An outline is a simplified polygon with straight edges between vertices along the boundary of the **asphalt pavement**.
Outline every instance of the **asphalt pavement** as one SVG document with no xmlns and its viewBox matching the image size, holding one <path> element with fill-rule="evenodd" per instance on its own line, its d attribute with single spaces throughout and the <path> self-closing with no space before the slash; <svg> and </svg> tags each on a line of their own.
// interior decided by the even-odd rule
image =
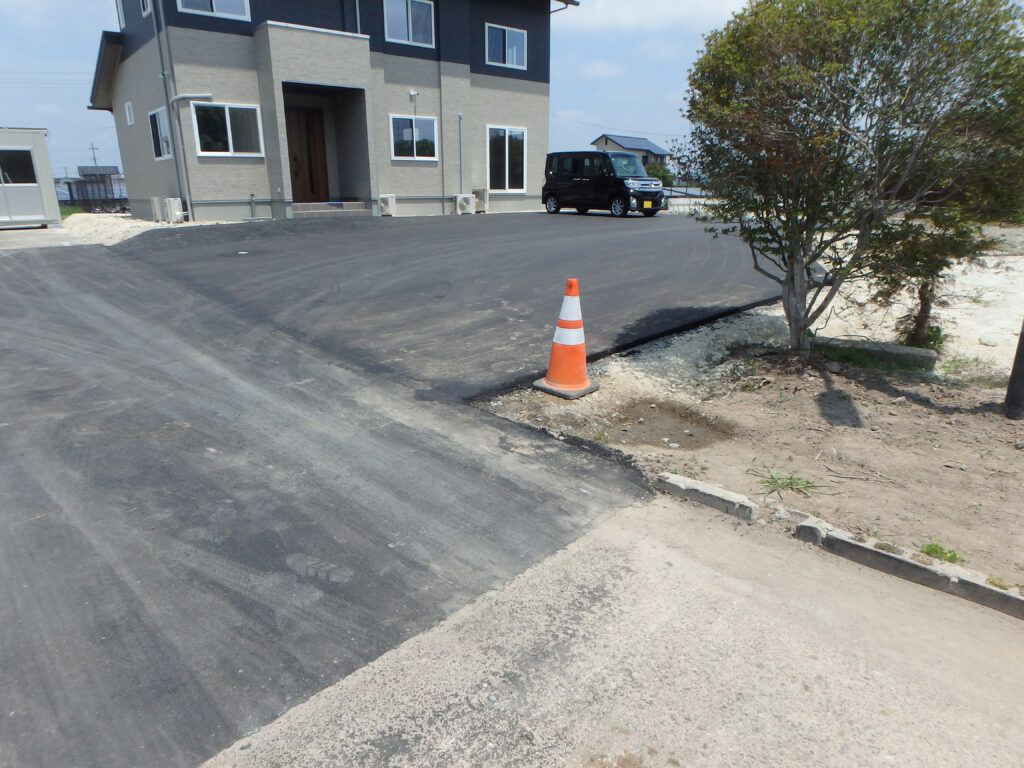
<svg viewBox="0 0 1024 768">
<path fill-rule="evenodd" d="M 568 445 L 473 409 L 458 401 L 543 369 L 565 276 L 580 277 L 592 353 L 767 297 L 736 246 L 710 240 L 683 218 L 620 220 L 526 215 L 383 221 L 286 222 L 154 232 L 109 250 L 98 246 L 0 253 L 0 569 L 0 766 L 191 766 L 572 542 L 604 515 L 648 494 L 637 473 L 586 446 Z"/>
</svg>

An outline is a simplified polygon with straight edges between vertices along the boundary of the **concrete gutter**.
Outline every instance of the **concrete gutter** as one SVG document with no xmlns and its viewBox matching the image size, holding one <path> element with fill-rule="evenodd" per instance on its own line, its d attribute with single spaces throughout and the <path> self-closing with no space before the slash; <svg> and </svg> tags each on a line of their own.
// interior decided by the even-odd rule
<svg viewBox="0 0 1024 768">
<path fill-rule="evenodd" d="M 711 508 L 753 523 L 779 522 L 785 520 L 801 519 L 794 532 L 795 538 L 857 563 L 976 603 L 1024 621 L 1024 598 L 990 585 L 984 575 L 956 565 L 941 563 L 931 564 L 914 560 L 911 552 L 883 541 L 855 535 L 795 510 L 777 508 L 765 510 L 744 497 L 713 485 L 677 475 L 662 473 L 656 478 L 655 487 L 664 492 Z"/>
</svg>

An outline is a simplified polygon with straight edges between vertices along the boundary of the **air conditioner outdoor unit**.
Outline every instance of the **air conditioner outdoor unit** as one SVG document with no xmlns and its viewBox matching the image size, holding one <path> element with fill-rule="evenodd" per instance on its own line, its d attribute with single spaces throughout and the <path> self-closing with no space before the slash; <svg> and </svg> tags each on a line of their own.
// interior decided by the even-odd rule
<svg viewBox="0 0 1024 768">
<path fill-rule="evenodd" d="M 381 194 L 379 197 L 379 212 L 381 216 L 394 216 L 396 211 L 397 204 L 396 199 L 396 195 L 392 194 Z"/>
<path fill-rule="evenodd" d="M 173 223 L 182 223 L 184 220 L 183 208 L 181 198 L 172 197 L 163 199 L 164 216 L 164 220 Z"/>
<path fill-rule="evenodd" d="M 459 194 L 454 196 L 454 214 L 472 214 L 476 212 L 476 199 L 474 195 L 470 194 Z"/>
<path fill-rule="evenodd" d="M 483 188 L 479 189 L 474 189 L 473 194 L 476 199 L 476 212 L 482 212 L 487 213 L 489 206 L 489 194 L 487 188 Z"/>
<path fill-rule="evenodd" d="M 166 214 L 164 204 L 164 198 L 154 197 L 151 200 L 152 217 L 155 222 L 161 222 L 166 220 Z"/>
</svg>

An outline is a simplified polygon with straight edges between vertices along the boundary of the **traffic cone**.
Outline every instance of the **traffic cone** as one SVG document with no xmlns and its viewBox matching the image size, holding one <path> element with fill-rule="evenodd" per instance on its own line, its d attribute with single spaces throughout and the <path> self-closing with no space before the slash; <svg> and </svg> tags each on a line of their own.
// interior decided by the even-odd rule
<svg viewBox="0 0 1024 768">
<path fill-rule="evenodd" d="M 533 386 L 543 391 L 568 399 L 575 399 L 597 390 L 599 386 L 587 377 L 585 342 L 577 279 L 568 279 L 552 345 L 547 376 L 534 382 Z"/>
</svg>

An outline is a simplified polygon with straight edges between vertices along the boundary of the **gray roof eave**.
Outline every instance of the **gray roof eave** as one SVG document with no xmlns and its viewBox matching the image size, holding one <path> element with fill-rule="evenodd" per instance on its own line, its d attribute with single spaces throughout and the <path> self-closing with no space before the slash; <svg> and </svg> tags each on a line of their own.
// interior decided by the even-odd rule
<svg viewBox="0 0 1024 768">
<path fill-rule="evenodd" d="M 94 110 L 113 111 L 112 95 L 114 82 L 123 51 L 123 36 L 120 32 L 103 31 L 94 76 L 89 109 Z"/>
</svg>

